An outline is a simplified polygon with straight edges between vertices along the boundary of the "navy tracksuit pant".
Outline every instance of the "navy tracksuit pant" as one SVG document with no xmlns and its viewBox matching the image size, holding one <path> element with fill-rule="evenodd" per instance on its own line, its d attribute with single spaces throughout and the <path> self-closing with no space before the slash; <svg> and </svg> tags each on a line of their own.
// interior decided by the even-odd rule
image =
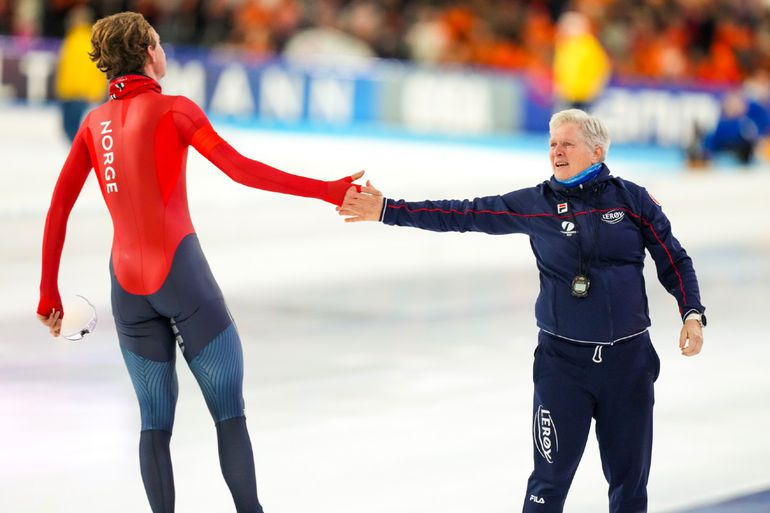
<svg viewBox="0 0 770 513">
<path fill-rule="evenodd" d="M 573 343 L 540 331 L 533 372 L 534 389 L 533 420 L 534 468 L 529 480 L 523 509 L 524 513 L 561 513 L 569 488 L 585 447 L 592 419 L 596 420 L 596 432 L 604 474 L 609 484 L 609 512 L 614 513 L 643 513 L 647 511 L 647 485 L 651 456 L 654 395 L 653 384 L 659 373 L 660 363 L 647 332 L 615 344 L 599 346 Z"/>
</svg>

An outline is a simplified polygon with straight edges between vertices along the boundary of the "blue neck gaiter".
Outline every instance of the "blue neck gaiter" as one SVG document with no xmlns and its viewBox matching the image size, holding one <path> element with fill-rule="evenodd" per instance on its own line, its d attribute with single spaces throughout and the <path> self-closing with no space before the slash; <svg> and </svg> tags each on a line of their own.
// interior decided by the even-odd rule
<svg viewBox="0 0 770 513">
<path fill-rule="evenodd" d="M 557 182 L 568 187 L 574 187 L 584 183 L 596 177 L 600 172 L 602 168 L 602 162 L 598 162 L 590 166 L 578 174 L 563 181 L 556 179 Z"/>
</svg>

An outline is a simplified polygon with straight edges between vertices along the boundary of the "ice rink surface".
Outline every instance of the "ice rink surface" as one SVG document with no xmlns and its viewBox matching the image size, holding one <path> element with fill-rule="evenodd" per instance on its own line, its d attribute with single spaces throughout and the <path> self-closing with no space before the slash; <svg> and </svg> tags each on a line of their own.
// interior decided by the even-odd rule
<svg viewBox="0 0 770 513">
<path fill-rule="evenodd" d="M 344 224 L 329 204 L 248 189 L 236 184 L 192 151 L 188 171 L 190 208 L 201 242 L 238 325 L 246 358 L 245 398 L 263 506 L 268 513 L 497 513 L 520 512 L 531 464 L 531 367 L 537 332 L 533 312 L 539 282 L 526 236 L 493 237 L 480 234 L 437 234 L 370 223 Z M 96 305 L 100 319 L 97 331 L 78 344 L 50 338 L 35 318 L 41 239 L 46 208 L 67 147 L 59 135 L 55 110 L 0 109 L 0 332 L 0 513 L 128 513 L 149 511 L 138 471 L 138 406 L 118 349 L 110 312 L 108 266 L 112 226 L 92 176 L 71 216 L 61 269 L 60 288 L 65 299 L 81 293 Z M 770 302 L 769 169 L 765 166 L 689 173 L 672 163 L 611 150 L 608 161 L 613 173 L 645 185 L 663 204 L 677 235 L 694 260 L 710 322 L 702 355 L 687 360 L 676 349 L 680 325 L 675 302 L 658 284 L 650 258 L 646 275 L 653 323 L 651 334 L 663 365 L 656 389 L 656 433 L 649 492 L 651 513 L 671 513 L 770 488 L 770 344 L 765 340 Z M 540 182 L 549 176 L 546 145 L 513 151 L 456 145 L 236 130 L 222 126 L 220 132 L 243 153 L 286 170 L 330 180 L 362 169 L 387 196 L 417 200 L 497 194 Z M 232 512 L 230 496 L 219 471 L 214 427 L 191 373 L 179 359 L 180 396 L 172 445 L 177 491 L 177 512 Z M 607 512 L 606 488 L 593 435 L 568 497 L 566 513 Z"/>
</svg>

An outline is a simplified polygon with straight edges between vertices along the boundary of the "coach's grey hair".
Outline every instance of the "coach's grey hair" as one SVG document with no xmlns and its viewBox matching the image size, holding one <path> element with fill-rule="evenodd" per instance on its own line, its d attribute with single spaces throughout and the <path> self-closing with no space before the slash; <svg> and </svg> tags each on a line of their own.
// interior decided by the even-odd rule
<svg viewBox="0 0 770 513">
<path fill-rule="evenodd" d="M 549 123 L 549 130 L 552 132 L 557 128 L 566 123 L 575 123 L 582 134 L 586 143 L 592 150 L 598 146 L 602 148 L 602 154 L 601 161 L 605 161 L 610 145 L 610 138 L 607 130 L 605 126 L 599 118 L 592 116 L 581 110 L 577 109 L 568 109 L 553 114 Z"/>
</svg>

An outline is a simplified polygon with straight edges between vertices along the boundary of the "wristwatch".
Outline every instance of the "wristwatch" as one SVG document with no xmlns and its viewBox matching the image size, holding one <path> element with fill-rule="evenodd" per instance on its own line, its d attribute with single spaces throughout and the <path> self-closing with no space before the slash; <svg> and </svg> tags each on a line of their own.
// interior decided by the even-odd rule
<svg viewBox="0 0 770 513">
<path fill-rule="evenodd" d="M 707 320 L 705 314 L 700 313 L 695 311 L 693 311 L 686 316 L 684 320 L 685 321 L 689 320 L 693 320 L 693 319 L 698 321 L 701 327 L 705 327 L 707 324 Z"/>
</svg>

